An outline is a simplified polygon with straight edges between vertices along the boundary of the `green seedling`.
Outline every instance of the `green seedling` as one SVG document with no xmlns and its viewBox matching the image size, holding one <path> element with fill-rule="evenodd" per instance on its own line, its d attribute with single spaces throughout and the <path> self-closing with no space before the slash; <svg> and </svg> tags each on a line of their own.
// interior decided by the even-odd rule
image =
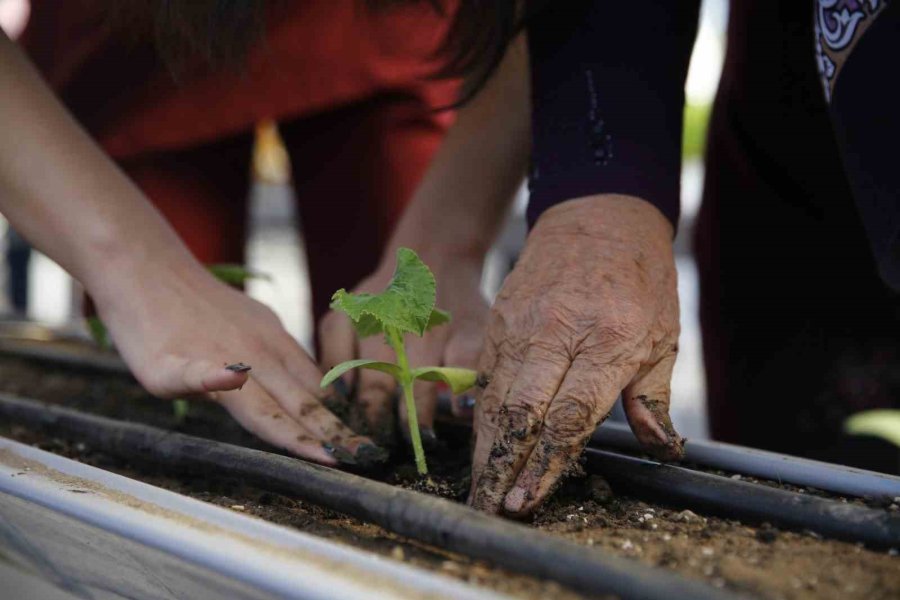
<svg viewBox="0 0 900 600">
<path fill-rule="evenodd" d="M 405 334 L 423 335 L 428 329 L 450 322 L 450 314 L 435 307 L 436 285 L 434 275 L 412 250 L 400 247 L 397 252 L 397 265 L 393 276 L 386 289 L 378 294 L 359 293 L 354 295 L 341 288 L 333 295 L 331 308 L 348 314 L 360 339 L 383 333 L 385 342 L 394 350 L 397 362 L 393 363 L 364 359 L 347 361 L 332 368 L 322 379 L 321 386 L 325 388 L 345 373 L 355 368 L 371 369 L 390 374 L 401 386 L 408 416 L 409 430 L 418 472 L 422 475 L 427 474 L 427 466 L 419 429 L 412 384 L 416 379 L 446 383 L 456 395 L 463 392 L 475 385 L 477 374 L 474 370 L 461 368 L 429 366 L 412 368 L 409 364 L 404 342 Z"/>
<path fill-rule="evenodd" d="M 271 277 L 266 274 L 252 271 L 241 265 L 224 263 L 208 265 L 208 269 L 217 279 L 231 286 L 240 286 L 252 279 L 259 279 L 271 281 Z M 86 321 L 90 335 L 98 347 L 104 350 L 111 350 L 113 346 L 108 330 L 100 318 L 96 315 L 87 317 Z M 185 399 L 175 399 L 172 406 L 174 419 L 177 424 L 183 424 L 190 412 L 190 402 Z"/>
</svg>

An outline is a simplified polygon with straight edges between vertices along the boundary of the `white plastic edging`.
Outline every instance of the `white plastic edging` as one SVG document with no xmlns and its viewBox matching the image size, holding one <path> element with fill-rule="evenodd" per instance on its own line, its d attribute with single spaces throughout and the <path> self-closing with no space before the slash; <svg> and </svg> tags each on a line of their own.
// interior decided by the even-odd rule
<svg viewBox="0 0 900 600">
<path fill-rule="evenodd" d="M 410 598 L 438 598 L 499 600 L 507 597 L 392 560 L 199 501 L 0 437 L 0 525 L 4 525 L 4 494 L 9 495 L 9 511 L 26 503 L 66 516 L 59 523 L 76 522 L 149 548 L 210 573 L 212 582 L 229 579 L 260 592 L 259 597 L 322 600 L 338 597 L 347 600 Z M 111 552 L 111 548 L 97 548 L 97 552 Z"/>
</svg>

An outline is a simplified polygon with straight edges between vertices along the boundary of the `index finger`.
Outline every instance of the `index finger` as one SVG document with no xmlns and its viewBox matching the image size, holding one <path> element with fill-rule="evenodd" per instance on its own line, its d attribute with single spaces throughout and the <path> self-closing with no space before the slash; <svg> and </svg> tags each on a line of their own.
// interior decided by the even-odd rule
<svg viewBox="0 0 900 600">
<path fill-rule="evenodd" d="M 496 418 L 496 426 L 488 431 L 490 439 L 478 440 L 483 450 L 486 444 L 490 449 L 486 456 L 476 456 L 476 460 L 485 460 L 483 466 L 479 465 L 479 476 L 475 486 L 472 504 L 475 508 L 492 513 L 498 512 L 506 496 L 537 442 L 546 410 L 562 382 L 570 363 L 567 353 L 563 350 L 557 351 L 554 346 L 542 341 L 536 341 L 529 347 L 513 382 L 501 403 Z M 487 396 L 497 393 L 493 380 L 486 391 Z M 507 373 L 512 370 L 512 366 L 505 366 Z"/>
<path fill-rule="evenodd" d="M 522 516 L 531 512 L 545 500 L 565 475 L 569 473 L 594 430 L 607 416 L 620 392 L 633 375 L 633 370 L 619 364 L 606 364 L 590 357 L 579 356 L 575 360 L 549 406 L 539 440 L 511 490 L 506 495 L 503 504 L 504 512 L 514 516 Z"/>
</svg>

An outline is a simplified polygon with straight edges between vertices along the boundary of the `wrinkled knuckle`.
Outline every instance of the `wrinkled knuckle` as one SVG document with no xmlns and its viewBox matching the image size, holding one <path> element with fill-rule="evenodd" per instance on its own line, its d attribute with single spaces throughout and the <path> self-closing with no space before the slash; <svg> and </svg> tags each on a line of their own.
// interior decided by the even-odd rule
<svg viewBox="0 0 900 600">
<path fill-rule="evenodd" d="M 527 441 L 533 439 L 540 430 L 543 419 L 542 411 L 536 404 L 528 402 L 517 402 L 517 403 L 503 406 L 499 411 L 502 425 L 507 435 L 519 441 Z"/>
<path fill-rule="evenodd" d="M 548 300 L 546 301 L 536 302 L 532 308 L 532 312 L 534 319 L 539 327 L 544 330 L 551 331 L 558 331 L 569 327 L 569 317 L 565 302 Z"/>
<path fill-rule="evenodd" d="M 631 314 L 620 314 L 610 321 L 600 325 L 596 328 L 592 337 L 596 345 L 600 348 L 606 350 L 617 348 L 633 347 L 647 336 L 648 328 L 645 322 Z"/>
<path fill-rule="evenodd" d="M 549 407 L 545 423 L 545 436 L 554 441 L 570 441 L 582 437 L 586 431 L 593 429 L 595 418 L 595 408 L 593 403 L 579 396 L 571 396 L 558 399 Z"/>
</svg>

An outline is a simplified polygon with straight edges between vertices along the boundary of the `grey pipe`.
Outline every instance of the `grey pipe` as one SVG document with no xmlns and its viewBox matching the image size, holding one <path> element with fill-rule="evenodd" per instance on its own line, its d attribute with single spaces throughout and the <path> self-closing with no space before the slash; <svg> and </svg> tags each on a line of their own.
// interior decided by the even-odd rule
<svg viewBox="0 0 900 600">
<path fill-rule="evenodd" d="M 708 440 L 688 440 L 685 446 L 685 462 L 784 483 L 812 487 L 839 494 L 858 497 L 883 497 L 894 498 L 900 496 L 900 477 L 761 450 Z M 640 452 L 640 446 L 628 426 L 607 422 L 594 433 L 591 439 L 591 446 L 602 446 Z"/>
</svg>

